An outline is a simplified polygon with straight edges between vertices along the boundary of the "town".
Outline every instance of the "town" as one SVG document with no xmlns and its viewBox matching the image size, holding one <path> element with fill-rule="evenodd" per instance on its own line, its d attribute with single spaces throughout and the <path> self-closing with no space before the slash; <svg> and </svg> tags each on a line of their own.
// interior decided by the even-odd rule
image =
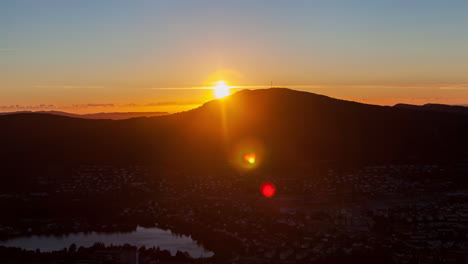
<svg viewBox="0 0 468 264">
<path fill-rule="evenodd" d="M 388 263 L 461 263 L 467 259 L 468 195 L 467 187 L 445 179 L 446 170 L 436 165 L 412 165 L 367 166 L 355 171 L 339 172 L 331 169 L 322 177 L 293 177 L 232 172 L 220 175 L 189 176 L 181 172 L 163 177 L 152 177 L 149 169 L 142 166 L 119 167 L 103 166 L 82 166 L 72 171 L 72 176 L 63 181 L 41 177 L 36 179 L 35 191 L 21 194 L 1 193 L 4 208 L 12 205 L 25 210 L 9 211 L 0 226 L 0 235 L 3 239 L 36 234 L 59 235 L 69 233 L 94 231 L 107 232 L 130 232 L 138 226 L 154 226 L 178 234 L 189 235 L 206 249 L 215 253 L 212 258 L 197 259 L 184 252 L 177 255 L 177 261 L 209 263 L 216 263 L 222 259 L 235 263 L 316 263 L 341 262 L 354 259 L 370 263 L 378 261 Z M 258 187 L 265 181 L 272 182 L 276 187 L 276 195 L 270 198 L 262 197 Z M 163 263 L 158 261 L 171 261 L 166 254 L 139 258 L 139 263 Z M 41 218 L 37 208 L 50 213 Z M 38 251 L 33 254 L 48 254 Z"/>
</svg>

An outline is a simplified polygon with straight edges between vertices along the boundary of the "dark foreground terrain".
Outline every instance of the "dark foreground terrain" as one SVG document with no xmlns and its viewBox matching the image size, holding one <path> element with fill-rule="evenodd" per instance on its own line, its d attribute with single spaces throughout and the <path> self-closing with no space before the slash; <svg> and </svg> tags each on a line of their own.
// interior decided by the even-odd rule
<svg viewBox="0 0 468 264">
<path fill-rule="evenodd" d="M 0 235 L 2 239 L 39 234 L 58 235 L 77 232 L 129 232 L 140 226 L 154 226 L 191 237 L 215 256 L 198 260 L 181 251 L 172 255 L 163 249 L 95 244 L 89 248 L 63 244 L 63 250 L 50 253 L 0 247 L 0 263 L 137 263 L 176 263 L 466 263 L 468 259 L 468 185 L 468 115 L 458 112 L 408 108 L 373 106 L 338 100 L 323 96 L 283 89 L 259 91 L 244 91 L 222 100 L 212 101 L 197 109 L 174 115 L 116 121 L 108 120 L 87 120 L 40 114 L 21 114 L 0 116 L 2 184 L 0 188 Z M 266 182 L 274 184 L 277 193 L 271 198 L 263 197 L 259 188 Z M 256 160 L 242 159 L 244 154 L 256 154 Z"/>
</svg>

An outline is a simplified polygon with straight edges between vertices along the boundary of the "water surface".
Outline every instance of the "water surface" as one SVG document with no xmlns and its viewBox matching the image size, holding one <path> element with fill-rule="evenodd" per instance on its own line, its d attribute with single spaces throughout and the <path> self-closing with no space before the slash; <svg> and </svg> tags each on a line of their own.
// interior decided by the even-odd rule
<svg viewBox="0 0 468 264">
<path fill-rule="evenodd" d="M 59 236 L 36 235 L 32 236 L 19 237 L 4 241 L 0 241 L 0 246 L 17 247 L 29 250 L 34 250 L 39 249 L 44 252 L 59 250 L 69 246 L 74 243 L 78 247 L 82 246 L 89 247 L 98 242 L 103 242 L 106 246 L 113 245 L 121 245 L 128 244 L 139 247 L 144 246 L 148 248 L 153 247 L 170 250 L 173 256 L 178 250 L 182 251 L 186 251 L 193 257 L 211 257 L 213 253 L 206 250 L 189 237 L 172 234 L 171 232 L 157 228 L 149 228 L 137 227 L 136 231 L 124 233 L 99 233 L 95 232 L 87 233 L 82 232 Z"/>
</svg>

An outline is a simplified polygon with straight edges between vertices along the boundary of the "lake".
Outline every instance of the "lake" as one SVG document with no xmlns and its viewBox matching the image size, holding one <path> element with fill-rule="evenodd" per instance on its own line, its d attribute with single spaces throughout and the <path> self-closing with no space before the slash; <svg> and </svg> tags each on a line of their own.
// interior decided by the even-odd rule
<svg viewBox="0 0 468 264">
<path fill-rule="evenodd" d="M 106 246 L 113 245 L 122 245 L 127 244 L 139 247 L 144 246 L 148 248 L 160 246 L 161 250 L 168 249 L 173 256 L 178 250 L 182 251 L 186 251 L 193 257 L 211 257 L 213 253 L 208 251 L 198 244 L 188 236 L 175 235 L 168 231 L 157 228 L 149 228 L 137 227 L 136 231 L 124 233 L 99 233 L 95 232 L 85 233 L 73 233 L 61 236 L 36 235 L 32 236 L 19 237 L 4 241 L 0 241 L 0 246 L 17 247 L 29 250 L 34 250 L 39 249 L 44 252 L 59 250 L 69 246 L 74 243 L 78 247 L 82 246 L 89 247 L 98 242 L 103 242 Z"/>
</svg>

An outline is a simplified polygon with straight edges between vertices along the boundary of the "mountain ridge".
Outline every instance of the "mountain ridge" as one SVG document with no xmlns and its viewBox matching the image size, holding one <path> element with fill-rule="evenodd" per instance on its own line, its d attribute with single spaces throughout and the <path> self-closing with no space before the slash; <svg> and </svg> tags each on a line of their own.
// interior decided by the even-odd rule
<svg viewBox="0 0 468 264">
<path fill-rule="evenodd" d="M 468 116 L 468 108 L 467 106 L 459 105 L 450 105 L 440 104 L 430 103 L 422 105 L 418 105 L 404 104 L 400 103 L 393 106 L 395 108 L 402 108 L 415 110 L 424 111 L 443 112 L 447 113 L 462 114 L 467 114 Z"/>
<path fill-rule="evenodd" d="M 324 160 L 331 161 L 335 167 L 354 167 L 366 164 L 416 162 L 454 162 L 468 158 L 468 116 L 441 112 L 416 111 L 408 109 L 371 105 L 331 98 L 326 96 L 286 89 L 272 89 L 243 91 L 222 99 L 210 101 L 195 109 L 175 114 L 146 118 L 135 118 L 123 120 L 99 120 L 79 119 L 41 114 L 23 114 L 0 116 L 0 142 L 4 150 L 0 154 L 0 164 L 14 175 L 23 175 L 35 171 L 49 171 L 50 167 L 71 166 L 82 164 L 147 164 L 162 170 L 213 170 L 230 166 L 232 152 L 240 141 L 254 139 L 262 144 L 265 157 L 259 169 L 274 171 L 292 171 L 307 166 L 312 167 Z"/>
<path fill-rule="evenodd" d="M 78 114 L 60 111 L 19 111 L 15 112 L 6 112 L 0 113 L 0 115 L 28 114 L 46 114 L 64 116 L 76 118 L 89 119 L 104 119 L 119 120 L 140 117 L 149 117 L 165 115 L 170 114 L 167 112 L 104 112 L 85 114 Z"/>
</svg>

